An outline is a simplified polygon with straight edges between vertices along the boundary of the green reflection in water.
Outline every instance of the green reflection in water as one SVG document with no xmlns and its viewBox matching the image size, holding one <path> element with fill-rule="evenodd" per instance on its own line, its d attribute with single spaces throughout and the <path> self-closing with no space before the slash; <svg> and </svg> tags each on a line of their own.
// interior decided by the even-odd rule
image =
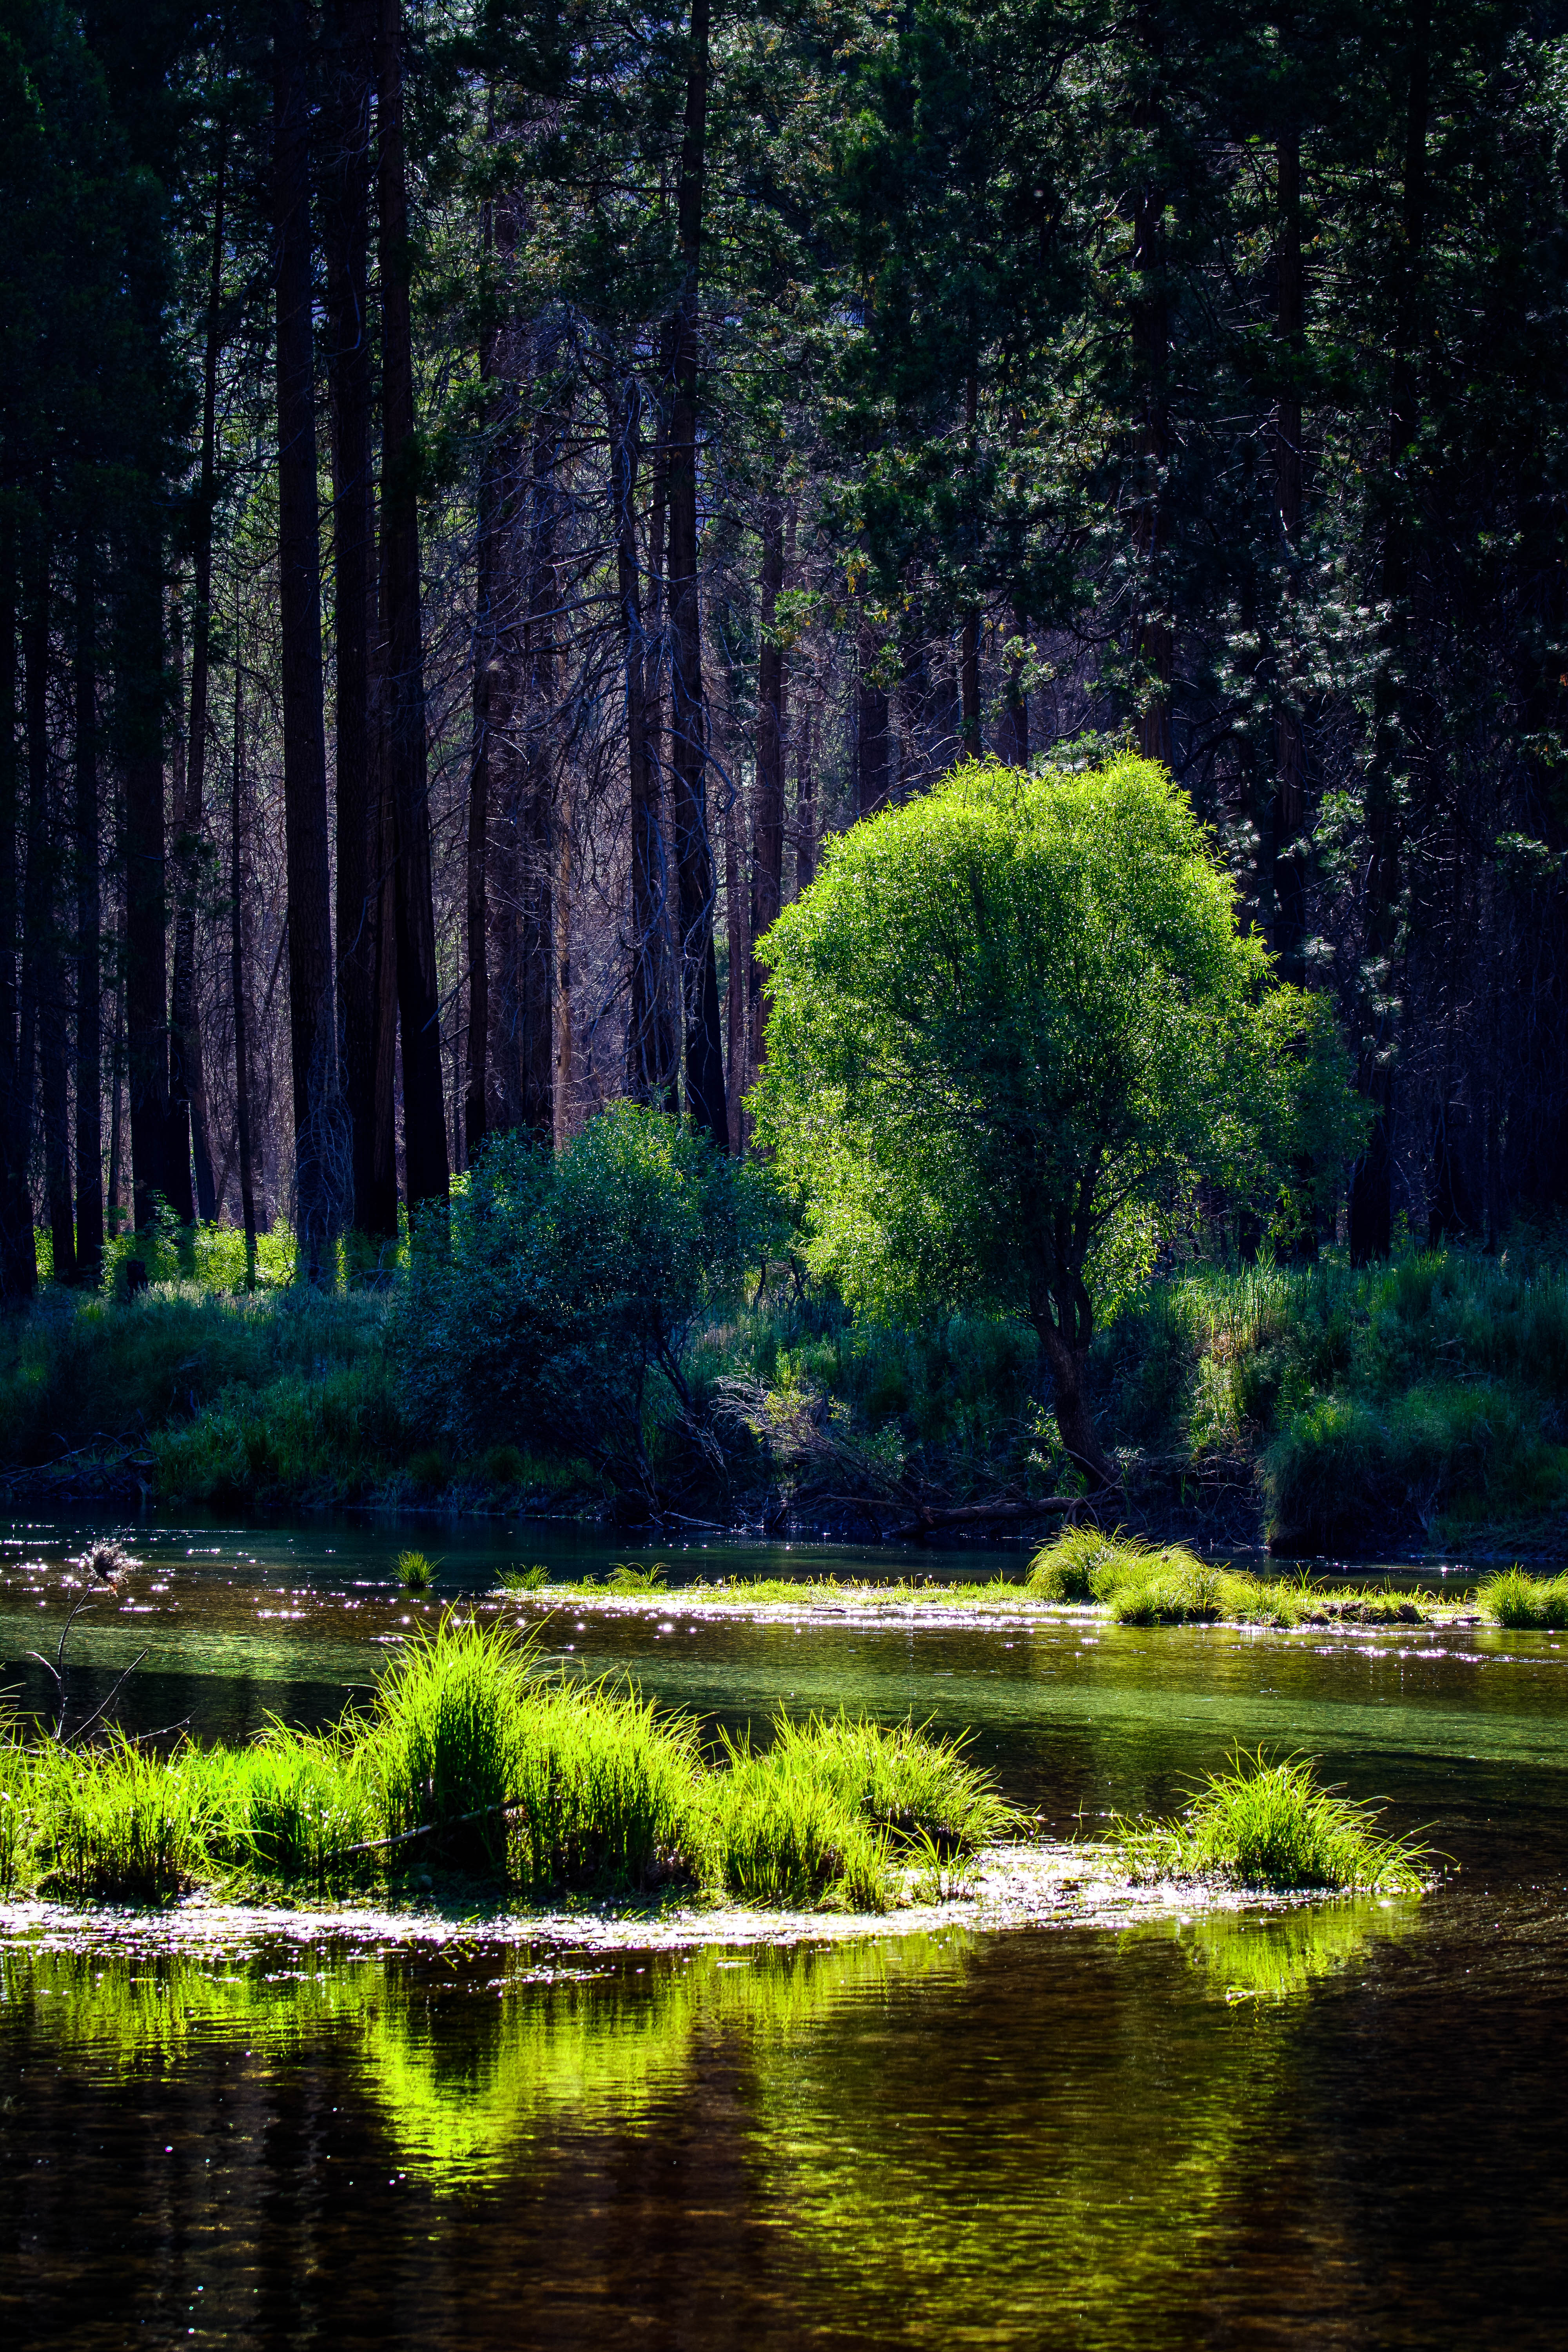
<svg viewBox="0 0 1568 2352">
<path fill-rule="evenodd" d="M 509 2169 L 533 2138 L 547 2132 L 635 2128 L 689 2083 L 699 2045 L 735 2036 L 763 2067 L 813 2030 L 837 2001 L 870 2002 L 960 1964 L 969 1939 L 952 1934 L 732 1954 L 719 1948 L 605 1966 L 600 1973 L 544 1973 L 521 1951 L 491 1955 L 492 1976 L 476 1976 L 466 1957 L 462 1975 L 402 1957 L 342 1960 L 308 1951 L 251 1961 L 28 1949 L 0 1949 L 0 2007 L 12 2025 L 100 2078 L 148 2070 L 199 2070 L 211 2045 L 241 2042 L 262 2067 L 331 2039 L 357 2052 L 366 2088 L 384 2115 L 402 2168 L 442 2191 L 474 2185 Z"/>
<path fill-rule="evenodd" d="M 1418 1927 L 1419 1910 L 1416 1900 L 1358 1900 L 1310 1904 L 1271 1914 L 1219 1912 L 1156 1927 L 1140 1926 L 1127 1931 L 1122 1943 L 1175 1941 L 1209 1990 L 1229 2001 L 1285 2002 L 1366 1957 L 1374 1940 L 1401 1938 Z"/>
</svg>

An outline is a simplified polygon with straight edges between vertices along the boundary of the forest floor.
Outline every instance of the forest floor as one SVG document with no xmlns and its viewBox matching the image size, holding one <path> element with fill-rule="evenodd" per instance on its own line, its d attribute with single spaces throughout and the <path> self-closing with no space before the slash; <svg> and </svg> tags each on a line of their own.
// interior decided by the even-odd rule
<svg viewBox="0 0 1568 2352">
<path fill-rule="evenodd" d="M 1335 1253 L 1310 1266 L 1194 1267 L 1147 1285 L 1101 1328 L 1089 1370 L 1097 1419 L 1121 1475 L 1113 1516 L 1158 1538 L 1300 1555 L 1559 1559 L 1568 1555 L 1568 1279 L 1561 1252 L 1517 1244 L 1502 1256 L 1412 1250 L 1376 1268 L 1352 1269 Z M 227 1287 L 234 1270 L 215 1248 L 207 1264 L 133 1300 L 83 1297 L 46 1283 L 34 1307 L 0 1328 L 0 1493 L 45 1510 L 201 1506 L 268 1513 L 329 1507 L 595 1517 L 659 1531 L 587 1461 L 525 1440 L 462 1460 L 410 1421 L 388 1335 L 388 1287 L 317 1293 L 278 1281 L 247 1297 Z M 1030 1505 L 1079 1484 L 1057 1442 L 1030 1332 L 997 1318 L 942 1317 L 919 1328 L 854 1322 L 835 1302 L 795 1291 L 707 1318 L 689 1340 L 686 1362 L 702 1442 L 672 1420 L 652 1434 L 664 1522 L 875 1541 L 924 1507 Z"/>
</svg>

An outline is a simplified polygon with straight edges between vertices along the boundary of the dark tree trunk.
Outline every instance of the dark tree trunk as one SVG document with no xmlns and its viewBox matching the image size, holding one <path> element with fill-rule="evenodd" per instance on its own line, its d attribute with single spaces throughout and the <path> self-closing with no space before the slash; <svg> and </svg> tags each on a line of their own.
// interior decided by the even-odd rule
<svg viewBox="0 0 1568 2352">
<path fill-rule="evenodd" d="M 396 976 L 402 1052 L 405 1177 L 411 1216 L 428 1202 L 446 1202 L 449 1190 L 433 900 L 427 780 L 417 503 L 418 459 L 414 391 L 403 76 L 404 33 L 401 0 L 381 0 L 377 46 L 379 245 L 383 320 L 383 446 L 381 538 L 384 784 L 392 814 Z"/>
<path fill-rule="evenodd" d="M 164 671 L 163 547 L 151 530 L 126 544 L 123 556 L 116 706 L 120 722 L 125 818 L 125 985 L 126 1062 L 131 1131 L 132 1221 L 138 1232 L 152 1225 L 155 1196 L 166 1196 L 168 1106 L 165 836 L 163 735 Z"/>
<path fill-rule="evenodd" d="M 960 645 L 961 711 L 960 731 L 964 756 L 979 758 L 983 751 L 983 739 L 979 653 L 980 623 L 978 612 L 973 609 L 963 614 Z"/>
<path fill-rule="evenodd" d="M 1070 1271 L 1070 1263 L 1058 1263 L 1050 1277 L 1037 1273 L 1030 1285 L 1030 1317 L 1052 1376 L 1054 1411 L 1063 1447 L 1096 1487 L 1114 1486 L 1116 1476 L 1099 1442 L 1083 1391 L 1084 1375 L 1094 1331 L 1091 1304 L 1080 1276 Z"/>
<path fill-rule="evenodd" d="M 1005 696 L 998 742 L 998 755 L 1006 765 L 1027 772 L 1029 761 L 1029 736 L 1026 696 L 1023 684 L 1023 653 L 1008 657 Z M 1028 620 L 1022 609 L 1015 609 L 1015 635 L 1026 645 Z"/>
<path fill-rule="evenodd" d="M 1411 767 L 1415 699 L 1410 673 L 1411 601 L 1414 581 L 1414 517 L 1403 473 L 1418 430 L 1417 355 L 1425 232 L 1428 98 L 1428 16 L 1423 4 L 1413 17 L 1408 65 L 1401 254 L 1389 423 L 1389 463 L 1381 592 L 1387 614 L 1373 701 L 1373 743 L 1367 786 L 1368 877 L 1365 905 L 1365 960 L 1372 985 L 1362 1006 L 1358 1086 L 1373 1109 L 1373 1120 L 1366 1149 L 1352 1171 L 1350 1192 L 1350 1248 L 1353 1264 L 1388 1255 L 1392 1242 L 1395 1036 L 1393 1029 L 1391 968 L 1398 953 L 1400 930 L 1402 785 Z"/>
<path fill-rule="evenodd" d="M 376 1096 L 381 958 L 392 950 L 380 921 L 380 781 L 373 709 L 372 630 L 375 598 L 373 458 L 373 362 L 368 282 L 370 154 L 375 24 L 374 0 L 333 0 L 329 17 L 322 216 L 327 268 L 328 371 L 332 416 L 336 781 L 336 940 L 342 1092 L 349 1129 L 353 1223 L 380 1240 L 396 1237 L 396 1163 L 377 1146 L 382 1125 Z"/>
<path fill-rule="evenodd" d="M 1132 305 L 1131 335 L 1141 480 L 1133 530 L 1143 604 L 1137 629 L 1141 749 L 1145 756 L 1168 765 L 1172 756 L 1171 689 L 1173 669 L 1173 639 L 1160 575 L 1164 542 L 1162 479 L 1169 450 L 1167 371 L 1169 330 L 1163 219 L 1167 192 L 1156 183 L 1141 187 L 1134 208 L 1132 265 L 1137 288 Z M 1140 109 L 1142 128 L 1153 130 L 1152 110 Z"/>
<path fill-rule="evenodd" d="M 714 876 L 706 794 L 707 728 L 700 661 L 701 623 L 698 541 L 698 305 L 704 194 L 710 55 L 710 0 L 692 0 L 689 38 L 689 69 L 678 203 L 682 282 L 675 317 L 668 478 L 672 799 L 678 880 L 688 1116 L 727 1150 L 728 1122 L 713 929 Z"/>
<path fill-rule="evenodd" d="M 32 1205 L 27 1188 L 27 1139 L 22 1118 L 17 957 L 20 946 L 17 845 L 21 799 L 16 747 L 17 697 L 16 553 L 14 515 L 10 498 L 0 499 L 0 1306 L 15 1307 L 32 1297 L 37 1286 Z"/>
<path fill-rule="evenodd" d="M 204 362 L 201 471 L 195 522 L 192 677 L 184 804 L 175 810 L 178 886 L 171 1020 L 171 1091 L 176 1150 L 183 1150 L 179 1131 L 187 1125 L 195 1175 L 195 1213 L 205 1223 L 216 1218 L 216 1200 L 195 976 L 195 916 L 204 817 L 205 775 L 207 745 L 211 623 L 213 515 L 216 500 L 216 403 L 221 341 L 222 262 L 225 216 L 226 153 L 220 149 L 216 171 Z"/>
<path fill-rule="evenodd" d="M 46 1206 L 56 1282 L 69 1285 L 76 1280 L 76 1253 L 69 1146 L 68 1023 L 59 926 L 58 874 L 49 767 L 47 715 L 50 606 L 47 538 L 41 522 L 34 536 L 24 635 L 26 667 L 26 726 L 29 784 L 26 951 L 33 969 L 42 1102 Z"/>
<path fill-rule="evenodd" d="M 559 1134 L 571 1066 L 570 955 L 573 837 L 569 813 L 557 828 L 554 814 L 553 746 L 557 682 L 558 584 L 555 558 L 558 515 L 557 467 L 562 424 L 548 402 L 536 422 L 532 446 L 528 601 L 524 637 L 522 754 L 516 822 L 519 919 L 515 992 L 521 1124 L 540 1140 L 549 1143 Z"/>
<path fill-rule="evenodd" d="M 745 874 L 745 811 L 741 793 L 731 790 L 724 811 L 725 908 L 727 951 L 726 1020 L 727 1131 L 730 1151 L 741 1157 L 746 1141 L 742 1101 L 749 1084 L 749 976 L 751 958 L 748 893 Z"/>
<path fill-rule="evenodd" d="M 184 828 L 188 765 L 188 740 L 186 731 L 183 614 L 177 595 L 171 606 L 170 656 L 172 698 L 169 788 L 165 798 L 174 826 L 173 864 L 175 890 L 175 953 L 171 1005 L 177 1008 L 183 987 L 180 967 L 181 925 L 187 898 L 194 889 L 193 859 Z M 188 1100 L 174 1014 L 169 1024 L 169 1108 L 167 1132 L 168 1195 L 170 1206 L 180 1225 L 189 1228 L 196 1214 L 192 1186 Z M 194 898 L 192 952 L 194 962 Z"/>
<path fill-rule="evenodd" d="M 609 376 L 605 388 L 610 444 L 617 565 L 617 593 L 626 679 L 630 831 L 630 924 L 626 1084 L 630 1098 L 647 1105 L 663 1104 L 672 1078 L 663 1013 L 665 946 L 668 926 L 668 878 L 655 750 L 650 736 L 647 699 L 647 645 L 639 574 L 636 507 L 641 399 L 635 378 Z"/>
<path fill-rule="evenodd" d="M 274 17 L 275 91 L 273 177 L 275 211 L 279 522 L 279 630 L 281 645 L 285 820 L 289 905 L 289 963 L 297 1228 L 302 1266 L 312 1281 L 323 1278 L 326 1249 L 341 1225 L 344 1190 L 335 1028 L 323 711 L 316 425 L 311 301 L 313 270 L 310 195 L 308 12 L 303 0 L 276 0 Z"/>
<path fill-rule="evenodd" d="M 1277 498 L 1286 564 L 1295 562 L 1303 510 L 1302 415 L 1298 373 L 1304 346 L 1304 273 L 1301 244 L 1300 133 L 1292 127 L 1279 141 L 1278 327 L 1285 383 L 1276 405 L 1274 436 Z M 1300 986 L 1304 977 L 1302 951 L 1306 928 L 1305 812 L 1304 751 L 1300 713 L 1291 697 L 1289 679 L 1278 680 L 1277 781 L 1272 828 L 1274 939 L 1282 978 Z"/>
<path fill-rule="evenodd" d="M 805 891 L 815 878 L 816 867 L 816 818 L 813 760 L 815 711 L 808 709 L 803 719 L 796 764 L 795 809 L 795 828 L 796 895 Z"/>
<path fill-rule="evenodd" d="M 237 1149 L 246 1254 L 247 1290 L 254 1290 L 256 1284 L 257 1223 L 253 1175 L 248 1057 L 248 1016 L 245 971 L 243 893 L 246 869 L 245 848 L 244 765 L 245 723 L 243 667 L 236 646 L 233 761 L 231 801 L 231 904 L 230 974 L 235 1048 Z"/>
<path fill-rule="evenodd" d="M 782 908 L 784 811 L 785 693 L 784 652 L 774 637 L 776 603 L 784 583 L 784 518 L 781 500 L 771 496 L 763 506 L 760 583 L 760 630 L 753 818 L 752 884 L 749 992 L 752 1067 L 759 1072 L 765 1058 L 765 1003 L 763 969 L 755 958 L 755 943 L 774 922 Z"/>
<path fill-rule="evenodd" d="M 505 574 L 508 487 L 500 429 L 506 421 L 508 388 L 496 389 L 497 363 L 503 335 L 492 319 L 481 332 L 479 354 L 480 382 L 487 389 L 486 420 L 495 439 L 483 463 L 479 487 L 472 702 L 473 728 L 468 801 L 465 946 L 469 986 L 462 1127 L 468 1164 L 482 1146 L 489 1126 L 489 1037 L 490 1009 L 489 942 L 489 814 L 493 716 L 499 717 L 502 697 L 497 693 L 498 636 L 497 591 Z M 498 244 L 495 208 L 486 205 L 483 226 L 484 249 L 492 265 Z"/>
<path fill-rule="evenodd" d="M 857 731 L 857 814 L 862 820 L 887 807 L 889 800 L 889 702 L 888 693 L 869 675 L 879 648 L 870 630 L 863 625 L 859 633 L 856 708 Z"/>
<path fill-rule="evenodd" d="M 74 734 L 77 960 L 76 1222 L 79 1277 L 85 1287 L 96 1288 L 100 1279 L 105 1222 L 101 1142 L 101 1019 L 100 829 L 99 819 L 97 631 L 95 552 L 90 534 L 83 531 L 78 545 L 75 625 Z"/>
</svg>

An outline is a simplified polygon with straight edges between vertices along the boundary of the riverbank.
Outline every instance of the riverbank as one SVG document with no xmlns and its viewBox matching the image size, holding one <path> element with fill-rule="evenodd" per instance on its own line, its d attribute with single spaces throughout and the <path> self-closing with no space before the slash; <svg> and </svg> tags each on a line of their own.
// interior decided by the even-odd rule
<svg viewBox="0 0 1568 2352">
<path fill-rule="evenodd" d="M 916 1328 L 855 1322 L 837 1302 L 792 1279 L 704 1316 L 688 1335 L 682 1362 L 689 1402 L 658 1402 L 647 1436 L 657 1499 L 619 1490 L 593 1459 L 555 1450 L 527 1431 L 469 1459 L 409 1411 L 395 1334 L 401 1276 L 332 1294 L 290 1285 L 237 1297 L 217 1285 L 223 1253 L 210 1250 L 207 1276 L 157 1283 L 146 1297 L 89 1298 L 48 1285 L 32 1309 L 0 1328 L 0 1491 L 34 1510 L 205 1508 L 260 1515 L 345 1507 L 442 1516 L 576 1517 L 673 1539 L 692 1528 L 878 1541 L 916 1522 L 922 1508 L 983 1514 L 951 1530 L 973 1538 L 1029 1528 L 983 1513 L 1043 1505 L 1037 1533 L 1060 1517 L 1043 1502 L 1081 1484 L 1058 1445 L 1032 1335 L 996 1318 L 942 1317 Z M 1410 1252 L 1381 1267 L 1352 1268 L 1331 1254 L 1314 1267 L 1194 1268 L 1139 1290 L 1099 1333 L 1087 1375 L 1095 1412 L 1121 1479 L 1113 1517 L 1155 1538 L 1212 1548 L 1390 1559 L 1459 1551 L 1472 1560 L 1568 1559 L 1568 1286 L 1556 1259 L 1519 1244 L 1500 1261 L 1461 1251 Z"/>
</svg>

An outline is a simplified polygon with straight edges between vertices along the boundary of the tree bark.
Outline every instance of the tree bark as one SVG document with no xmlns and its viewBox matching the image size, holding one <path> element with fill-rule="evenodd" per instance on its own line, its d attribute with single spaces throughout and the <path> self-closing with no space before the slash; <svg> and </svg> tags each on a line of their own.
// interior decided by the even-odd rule
<svg viewBox="0 0 1568 2352">
<path fill-rule="evenodd" d="M 784 583 L 784 518 L 782 501 L 774 495 L 765 500 L 763 514 L 755 771 L 749 1002 L 750 1056 L 752 1074 L 760 1071 L 765 1058 L 766 1005 L 763 968 L 755 957 L 755 944 L 777 918 L 783 903 L 783 857 L 785 824 L 784 772 L 786 729 L 784 656 L 774 636 L 777 598 Z"/>
<path fill-rule="evenodd" d="M 1097 1487 L 1115 1485 L 1115 1474 L 1099 1443 L 1083 1391 L 1083 1377 L 1093 1336 L 1092 1308 L 1081 1278 L 1073 1275 L 1067 1265 L 1058 1263 L 1050 1278 L 1037 1275 L 1030 1284 L 1030 1316 L 1053 1380 L 1053 1408 L 1064 1450 Z"/>
<path fill-rule="evenodd" d="M 1005 704 L 998 743 L 998 755 L 1006 765 L 1027 772 L 1030 757 L 1027 703 L 1023 683 L 1023 655 L 1008 657 Z M 1015 635 L 1026 645 L 1028 625 L 1026 614 L 1019 607 L 1015 609 Z"/>
<path fill-rule="evenodd" d="M 1401 249 L 1389 423 L 1389 471 L 1381 588 L 1387 616 L 1373 698 L 1373 742 L 1367 785 L 1368 876 L 1365 906 L 1366 962 L 1372 975 L 1372 988 L 1362 1007 L 1358 1087 L 1372 1107 L 1373 1120 L 1366 1149 L 1352 1171 L 1349 1224 L 1352 1264 L 1387 1256 L 1392 1244 L 1395 1044 L 1389 982 L 1399 945 L 1401 887 L 1400 782 L 1410 768 L 1415 699 L 1408 673 L 1414 550 L 1411 493 L 1403 478 L 1419 426 L 1417 360 L 1426 215 L 1426 144 L 1429 101 L 1428 11 L 1422 0 L 1413 15 L 1407 76 Z"/>
<path fill-rule="evenodd" d="M 727 955 L 726 1018 L 727 1138 L 730 1151 L 741 1157 L 745 1144 L 742 1099 L 749 1082 L 749 990 L 750 944 L 745 873 L 744 804 L 739 791 L 731 791 L 724 813 L 725 882 Z"/>
<path fill-rule="evenodd" d="M 1277 498 L 1286 564 L 1294 563 L 1303 512 L 1302 415 L 1298 373 L 1304 346 L 1304 273 L 1301 239 L 1300 131 L 1293 124 L 1280 135 L 1277 149 L 1279 215 L 1278 272 L 1278 331 L 1285 381 L 1276 405 L 1274 436 Z M 1305 823 L 1305 772 L 1301 717 L 1290 697 L 1289 679 L 1277 680 L 1277 782 L 1272 829 L 1273 862 L 1274 945 L 1282 979 L 1299 986 L 1304 979 L 1303 946 L 1306 924 L 1306 879 L 1302 837 Z"/>
<path fill-rule="evenodd" d="M 1140 488 L 1132 535 L 1143 603 L 1137 627 L 1141 748 L 1145 757 L 1169 765 L 1172 757 L 1171 690 L 1173 669 L 1173 634 L 1163 610 L 1160 569 L 1163 550 L 1163 475 L 1168 459 L 1168 303 L 1163 220 L 1167 194 L 1156 179 L 1141 186 L 1134 207 L 1132 264 L 1136 284 L 1131 320 L 1132 359 L 1140 446 Z M 1141 127 L 1153 132 L 1154 110 L 1146 104 L 1138 110 Z"/>
<path fill-rule="evenodd" d="M 273 191 L 275 212 L 279 525 L 279 593 L 282 682 L 284 795 L 289 905 L 289 962 L 297 1231 L 302 1268 L 313 1282 L 324 1278 L 328 1246 L 340 1229 L 345 1184 L 335 1024 L 324 739 L 316 425 L 311 304 L 313 270 L 310 198 L 308 12 L 303 0 L 274 0 Z"/>
<path fill-rule="evenodd" d="M 804 716 L 796 761 L 795 810 L 795 827 L 796 897 L 805 890 L 815 878 L 816 867 L 816 817 L 813 759 L 816 711 L 809 709 Z"/>
<path fill-rule="evenodd" d="M 181 921 L 186 898 L 188 854 L 184 823 L 188 766 L 183 612 L 177 593 L 171 600 L 170 618 L 171 726 L 166 804 L 173 816 L 175 915 L 174 932 L 175 957 L 170 1006 L 177 1005 L 183 989 L 179 961 Z M 182 1066 L 174 1013 L 169 1022 L 169 1107 L 167 1134 L 168 1200 L 174 1217 L 182 1227 L 192 1226 L 196 1213 L 191 1178 L 190 1127 L 184 1074 Z"/>
<path fill-rule="evenodd" d="M 245 877 L 244 763 L 245 720 L 243 667 L 236 644 L 233 761 L 231 808 L 231 912 L 230 975 L 234 1029 L 237 1146 L 246 1255 L 246 1287 L 251 1292 L 256 1286 L 257 1223 L 253 1177 L 248 1059 L 248 1024 L 244 948 L 243 893 Z"/>
<path fill-rule="evenodd" d="M 417 502 L 419 455 L 415 410 L 410 292 L 411 263 L 405 152 L 402 0 L 381 0 L 377 46 L 379 241 L 383 315 L 383 477 L 381 533 L 384 782 L 392 814 L 397 991 L 402 1048 L 405 1178 L 411 1218 L 428 1202 L 446 1202 L 449 1188 L 440 1038 L 428 802 Z"/>
<path fill-rule="evenodd" d="M 79 1278 L 84 1286 L 96 1289 L 100 1280 L 105 1224 L 101 1137 L 101 1017 L 100 830 L 99 820 L 97 628 L 95 552 L 90 533 L 83 530 L 78 542 L 75 614 L 74 745 L 77 958 L 76 1222 Z"/>
<path fill-rule="evenodd" d="M 17 842 L 21 801 L 16 748 L 17 693 L 16 641 L 16 550 L 14 511 L 9 496 L 0 500 L 0 1306 L 14 1307 L 33 1297 L 37 1285 L 32 1205 L 27 1188 L 27 1139 L 22 1121 L 17 957 L 20 946 Z"/>
<path fill-rule="evenodd" d="M 683 277 L 675 316 L 668 478 L 672 795 L 677 868 L 688 1116 L 727 1150 L 728 1125 L 713 929 L 714 877 L 706 795 L 707 726 L 700 663 L 701 625 L 698 540 L 698 306 L 704 195 L 710 60 L 710 0 L 692 0 L 689 34 L 687 92 L 678 197 L 678 227 Z"/>
<path fill-rule="evenodd" d="M 59 931 L 58 874 L 50 777 L 47 714 L 50 595 L 46 526 L 41 518 L 33 533 L 24 631 L 26 721 L 29 790 L 26 952 L 32 965 L 42 1098 L 46 1213 L 50 1232 L 54 1280 L 68 1286 L 76 1281 L 76 1253 L 69 1146 L 67 1011 Z M 31 1096 L 31 1051 L 24 1084 Z"/>
<path fill-rule="evenodd" d="M 871 630 L 863 624 L 858 634 L 856 709 L 857 730 L 857 814 L 862 820 L 887 807 L 889 800 L 889 702 L 888 694 L 868 675 L 879 649 Z"/>
<path fill-rule="evenodd" d="M 375 26 L 374 0 L 333 0 L 329 15 L 322 220 L 327 268 L 328 374 L 332 424 L 336 795 L 336 950 L 343 1105 L 349 1128 L 353 1223 L 379 1240 L 396 1238 L 396 1161 L 382 1145 L 384 1121 L 377 1097 L 382 958 L 393 952 L 381 923 L 379 773 L 372 675 L 375 544 L 373 464 L 373 357 L 368 276 L 371 113 Z"/>
<path fill-rule="evenodd" d="M 177 1148 L 180 1129 L 188 1127 L 195 1177 L 195 1213 L 204 1223 L 211 1223 L 217 1213 L 195 974 L 195 923 L 208 728 L 213 514 L 216 499 L 216 409 L 217 375 L 221 352 L 221 299 L 226 157 L 221 147 L 216 166 L 211 260 L 204 357 L 201 469 L 195 520 L 192 675 L 184 802 L 175 811 L 178 887 L 171 1015 L 171 1097 Z"/>
<path fill-rule="evenodd" d="M 636 499 L 642 402 L 636 377 L 610 373 L 605 382 L 616 548 L 617 597 L 625 668 L 630 832 L 628 992 L 626 1084 L 631 1099 L 651 1106 L 664 1103 L 673 1076 L 663 1011 L 666 999 L 664 948 L 668 927 L 668 870 L 661 819 L 656 749 L 648 708 L 648 646 L 639 573 Z"/>
</svg>

